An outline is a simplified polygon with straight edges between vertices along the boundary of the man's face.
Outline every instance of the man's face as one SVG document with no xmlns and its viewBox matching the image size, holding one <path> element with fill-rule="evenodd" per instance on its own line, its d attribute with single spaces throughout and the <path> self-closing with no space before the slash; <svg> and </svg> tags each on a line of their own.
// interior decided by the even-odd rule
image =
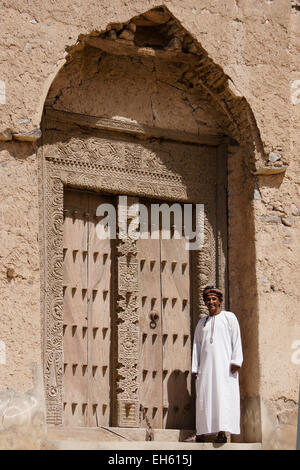
<svg viewBox="0 0 300 470">
<path fill-rule="evenodd" d="M 208 294 L 205 299 L 205 305 L 206 305 L 208 309 L 210 314 L 213 315 L 219 312 L 221 303 L 218 297 L 214 294 Z"/>
</svg>

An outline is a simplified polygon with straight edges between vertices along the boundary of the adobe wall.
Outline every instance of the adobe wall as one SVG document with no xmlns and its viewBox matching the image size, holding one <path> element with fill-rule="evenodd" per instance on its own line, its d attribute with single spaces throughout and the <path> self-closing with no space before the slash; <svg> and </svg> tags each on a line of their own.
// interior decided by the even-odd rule
<svg viewBox="0 0 300 470">
<path fill-rule="evenodd" d="M 300 257 L 298 245 L 300 204 L 297 184 L 299 169 L 297 164 L 299 135 L 300 99 L 299 65 L 295 62 L 299 53 L 299 9 L 294 2 L 241 0 L 224 2 L 204 0 L 200 6 L 191 0 L 182 1 L 175 0 L 163 2 L 172 13 L 231 79 L 234 93 L 245 97 L 251 109 L 260 134 L 263 149 L 256 147 L 254 156 L 246 146 L 229 148 L 229 265 L 231 303 L 230 307 L 239 317 L 245 342 L 246 363 L 241 378 L 243 389 L 248 391 L 242 400 L 246 410 L 245 436 L 250 440 L 260 439 L 260 428 L 265 448 L 291 448 L 295 447 L 298 391 L 300 379 L 300 329 L 298 315 L 299 294 L 297 273 Z M 40 271 L 38 170 L 37 153 L 40 123 L 44 104 L 51 84 L 67 57 L 66 47 L 75 45 L 79 35 L 104 30 L 110 22 L 123 22 L 163 3 L 152 1 L 133 1 L 128 4 L 117 0 L 98 2 L 92 1 L 64 2 L 64 6 L 35 0 L 27 4 L 17 0 L 12 8 L 5 1 L 1 18 L 0 135 L 1 252 L 0 257 L 1 346 L 0 350 L 1 390 L 9 388 L 24 395 L 34 387 L 31 363 L 42 363 L 42 338 L 43 324 L 40 309 Z M 222 123 L 209 103 L 193 112 L 187 103 L 183 103 L 181 111 L 172 122 L 173 128 L 204 132 L 206 109 L 212 117 L 207 132 L 219 130 Z M 86 112 L 84 108 L 75 108 L 71 97 L 76 95 L 76 77 L 72 78 L 56 101 L 57 105 L 75 112 Z M 253 175 L 251 171 L 264 167 L 269 159 L 288 165 L 286 172 L 276 175 Z M 153 124 L 153 108 L 148 100 L 137 119 L 146 119 L 147 124 Z M 168 124 L 170 109 L 156 102 L 159 109 L 161 127 Z M 160 84 L 160 95 L 173 96 L 166 84 Z M 201 125 L 195 128 L 192 120 L 186 118 L 191 111 Z M 120 77 L 126 78 L 127 70 L 120 59 Z M 129 118 L 131 114 L 124 101 L 123 116 Z M 30 416 L 23 425 L 30 426 L 34 421 Z M 93 100 L 84 104 L 92 110 Z M 153 83 L 148 82 L 148 92 L 153 90 Z M 43 403 L 38 408 L 43 413 Z"/>
</svg>

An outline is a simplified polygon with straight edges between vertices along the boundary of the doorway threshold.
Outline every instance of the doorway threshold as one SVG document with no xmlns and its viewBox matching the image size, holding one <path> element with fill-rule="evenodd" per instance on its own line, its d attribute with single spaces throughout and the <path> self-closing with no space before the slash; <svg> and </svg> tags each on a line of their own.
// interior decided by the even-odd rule
<svg viewBox="0 0 300 470">
<path fill-rule="evenodd" d="M 261 443 L 237 443 L 229 442 L 225 444 L 215 444 L 210 442 L 198 443 L 183 442 L 183 440 L 192 435 L 195 431 L 191 430 L 165 429 L 153 429 L 154 441 L 146 441 L 147 432 L 147 428 L 96 427 L 78 427 L 48 426 L 46 441 L 46 448 L 56 450 L 159 450 L 244 450 L 261 450 Z"/>
</svg>

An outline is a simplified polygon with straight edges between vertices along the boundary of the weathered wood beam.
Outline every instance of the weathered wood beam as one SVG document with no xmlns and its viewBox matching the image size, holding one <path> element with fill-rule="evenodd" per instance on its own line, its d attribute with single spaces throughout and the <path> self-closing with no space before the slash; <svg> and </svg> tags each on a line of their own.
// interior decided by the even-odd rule
<svg viewBox="0 0 300 470">
<path fill-rule="evenodd" d="M 5 141 L 3 142 L 11 141 L 13 137 L 11 132 L 10 130 L 6 130 L 2 132 L 0 132 L 0 141 Z"/>
<path fill-rule="evenodd" d="M 72 124 L 93 129 L 117 132 L 133 135 L 141 139 L 154 138 L 197 144 L 215 146 L 227 140 L 226 136 L 213 134 L 202 134 L 198 135 L 170 129 L 156 128 L 124 120 L 111 119 L 104 117 L 99 117 L 68 112 L 54 109 L 50 107 L 45 107 L 45 118 L 54 121 Z"/>
<path fill-rule="evenodd" d="M 37 140 L 41 137 L 41 130 L 40 128 L 36 128 L 28 132 L 20 133 L 13 134 L 13 138 L 16 140 L 20 141 L 24 141 L 33 142 Z"/>
<path fill-rule="evenodd" d="M 6 131 L 0 133 L 0 141 L 4 141 L 7 142 L 15 140 L 18 141 L 34 142 L 38 140 L 41 136 L 41 130 L 40 128 L 36 128 L 32 130 L 27 132 L 12 133 L 10 130 Z"/>
<path fill-rule="evenodd" d="M 89 46 L 103 50 L 109 54 L 118 55 L 146 57 L 154 58 L 171 62 L 184 63 L 197 64 L 199 61 L 199 57 L 193 54 L 185 53 L 170 49 L 160 50 L 147 47 L 138 47 L 128 41 L 121 39 L 111 40 L 98 37 L 90 37 L 83 40 Z"/>
<path fill-rule="evenodd" d="M 261 175 L 271 175 L 283 173 L 287 170 L 288 166 L 287 165 L 283 165 L 278 167 L 272 166 L 268 166 L 256 169 L 257 170 L 252 170 L 251 173 L 256 176 Z"/>
</svg>

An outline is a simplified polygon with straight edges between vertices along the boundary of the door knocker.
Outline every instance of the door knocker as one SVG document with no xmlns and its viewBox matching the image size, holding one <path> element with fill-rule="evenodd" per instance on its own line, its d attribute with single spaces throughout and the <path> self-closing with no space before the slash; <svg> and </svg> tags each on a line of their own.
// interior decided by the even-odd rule
<svg viewBox="0 0 300 470">
<path fill-rule="evenodd" d="M 155 329 L 157 325 L 157 320 L 158 322 L 159 317 L 158 313 L 153 311 L 149 315 L 151 321 L 150 322 L 150 327 L 151 329 Z"/>
</svg>

